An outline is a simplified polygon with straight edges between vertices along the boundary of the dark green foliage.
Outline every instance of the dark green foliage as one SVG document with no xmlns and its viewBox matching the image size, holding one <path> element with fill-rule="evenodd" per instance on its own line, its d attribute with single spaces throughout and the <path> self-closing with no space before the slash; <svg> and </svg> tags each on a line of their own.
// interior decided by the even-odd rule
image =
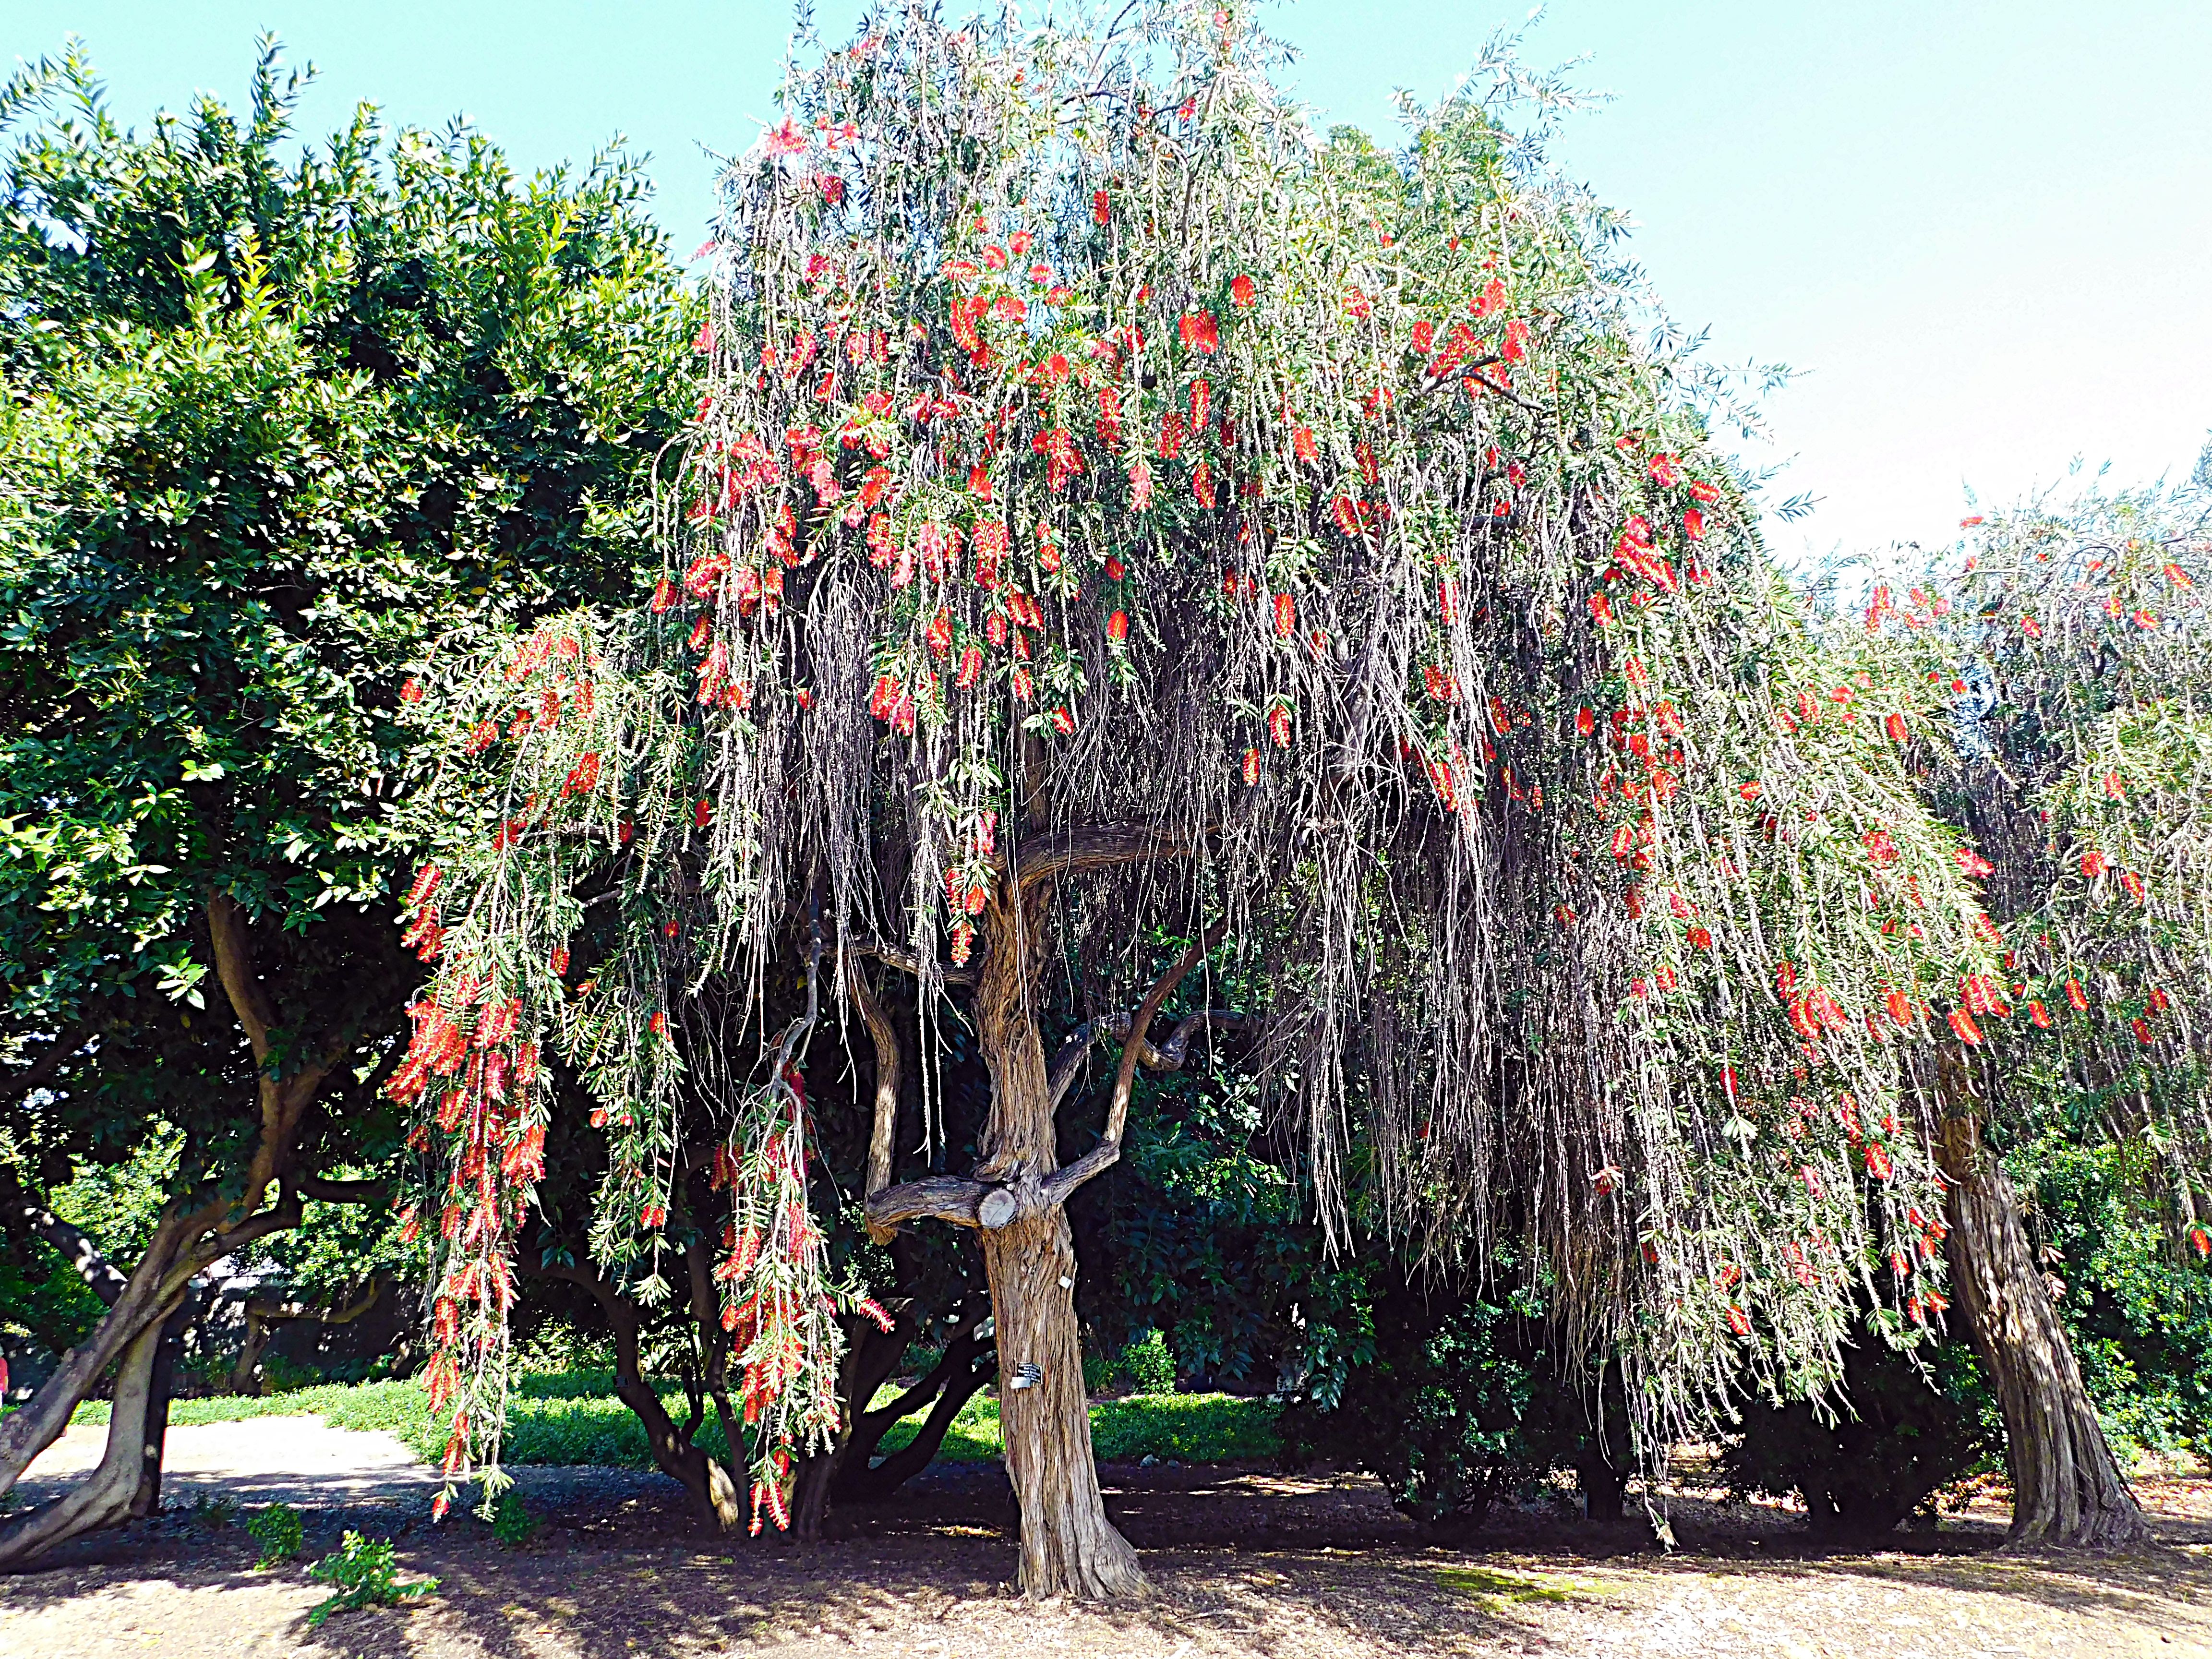
<svg viewBox="0 0 2212 1659">
<path fill-rule="evenodd" d="M 1741 1432 L 1723 1449 L 1719 1468 L 1735 1491 L 1802 1497 L 1812 1530 L 1826 1536 L 1868 1537 L 1890 1531 L 1937 1490 L 2002 1450 L 2002 1427 L 1978 1361 L 1960 1335 L 1957 1340 L 1923 1346 L 1925 1372 L 1876 1334 L 1868 1334 L 1845 1351 L 1844 1378 L 1833 1416 L 1805 1401 L 1753 1400 L 1744 1407 Z"/>
<path fill-rule="evenodd" d="M 258 1565 L 267 1568 L 297 1558 L 304 1545 L 304 1526 L 299 1512 L 290 1505 L 278 1501 L 264 1506 L 247 1519 L 245 1528 L 261 1552 Z"/>
<path fill-rule="evenodd" d="M 494 1535 L 502 1544 L 511 1548 L 527 1544 L 540 1529 L 542 1523 L 531 1511 L 518 1492 L 511 1488 L 502 1493 L 494 1510 L 491 1524 Z"/>
<path fill-rule="evenodd" d="M 398 1579 L 393 1547 L 388 1540 L 368 1540 L 356 1532 L 345 1532 L 340 1549 L 313 1565 L 308 1576 L 317 1582 L 336 1586 L 337 1593 L 311 1608 L 307 1618 L 310 1628 L 319 1628 L 331 1614 L 373 1605 L 392 1605 L 434 1592 L 441 1581 L 433 1577 L 403 1583 Z"/>
<path fill-rule="evenodd" d="M 636 591 L 653 456 L 688 401 L 687 299 L 647 215 L 636 164 L 612 153 L 582 170 L 517 177 L 495 147 L 467 130 L 387 131 L 367 106 L 322 146 L 300 146 L 290 127 L 300 79 L 282 75 L 267 47 L 242 114 L 205 97 L 132 133 L 103 108 L 89 65 L 75 54 L 21 71 L 0 100 L 0 1067 L 46 1065 L 46 1085 L 13 1122 L 14 1153 L 51 1188 L 82 1164 L 123 1162 L 156 1119 L 180 1131 L 179 1190 L 234 1182 L 258 1127 L 252 1060 L 210 975 L 209 896 L 230 895 L 252 921 L 257 967 L 275 1009 L 280 1076 L 335 1042 L 349 1053 L 302 1133 L 311 1167 L 385 1163 L 401 1127 L 374 1097 L 385 1045 L 422 970 L 398 945 L 391 894 L 413 858 L 392 803 L 425 751 L 405 724 L 402 688 L 434 657 L 544 609 Z"/>
<path fill-rule="evenodd" d="M 2171 1188 L 2146 1138 L 2118 1142 L 2053 1131 L 2014 1152 L 2006 1161 L 2026 1201 L 2046 1268 L 2064 1288 L 2058 1298 L 2088 1390 L 2110 1433 L 2147 1451 L 2212 1450 L 2212 1278 L 2172 1223 Z"/>
<path fill-rule="evenodd" d="M 1594 1513 L 1618 1512 L 1620 1476 L 1607 1462 L 1628 1456 L 1626 1423 L 1616 1401 L 1608 1400 L 1609 1434 L 1599 1435 L 1589 1402 L 1595 1380 L 1571 1376 L 1534 1301 L 1522 1294 L 1501 1303 L 1478 1291 L 1459 1293 L 1398 1279 L 1361 1309 L 1372 1352 L 1346 1364 L 1327 1396 L 1310 1384 L 1291 1399 L 1279 1424 L 1285 1458 L 1295 1464 L 1324 1458 L 1365 1468 L 1381 1480 L 1398 1510 L 1428 1525 L 1478 1524 L 1494 1503 L 1534 1492 L 1556 1468 L 1583 1468 Z"/>
</svg>

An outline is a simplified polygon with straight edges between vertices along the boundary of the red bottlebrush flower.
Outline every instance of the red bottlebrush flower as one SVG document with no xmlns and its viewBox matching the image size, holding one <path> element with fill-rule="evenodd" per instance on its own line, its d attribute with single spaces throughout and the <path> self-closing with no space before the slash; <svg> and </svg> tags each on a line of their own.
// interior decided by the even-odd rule
<svg viewBox="0 0 2212 1659">
<path fill-rule="evenodd" d="M 399 693 L 401 702 L 411 704 L 422 702 L 425 695 L 425 690 L 419 678 L 411 677 L 404 683 Z"/>
<path fill-rule="evenodd" d="M 2125 796 L 2125 788 L 2124 781 L 2117 770 L 2107 772 L 2104 780 L 2104 787 L 2108 798 L 2116 800 L 2124 799 Z"/>
<path fill-rule="evenodd" d="M 1186 349 L 1203 354 L 1212 354 L 1219 349 L 1218 320 L 1211 312 L 1201 310 L 1183 314 L 1178 322 L 1178 331 L 1182 343 Z"/>
<path fill-rule="evenodd" d="M 1267 726 L 1270 736 L 1278 747 L 1287 750 L 1291 744 L 1291 718 L 1287 704 L 1278 702 L 1270 708 L 1267 717 Z"/>
<path fill-rule="evenodd" d="M 674 583 L 668 580 L 663 579 L 657 582 L 650 603 L 650 610 L 656 613 L 665 612 L 672 607 L 676 600 L 678 591 Z"/>
<path fill-rule="evenodd" d="M 1108 191 L 1102 188 L 1094 191 L 1091 203 L 1094 222 L 1103 228 L 1110 222 L 1110 198 Z"/>
<path fill-rule="evenodd" d="M 965 893 L 963 907 L 966 915 L 972 916 L 981 915 L 988 904 L 988 896 L 987 889 L 981 884 L 969 886 Z"/>
<path fill-rule="evenodd" d="M 1201 378 L 1194 381 L 1190 388 L 1188 422 L 1189 432 L 1194 439 L 1201 437 L 1210 413 L 1211 386 L 1209 381 Z"/>
<path fill-rule="evenodd" d="M 1261 750 L 1256 747 L 1248 747 L 1243 755 L 1242 765 L 1242 771 L 1243 781 L 1247 786 L 1255 786 L 1258 781 L 1261 765 Z"/>
<path fill-rule="evenodd" d="M 1962 872 L 1971 878 L 1978 878 L 1993 873 L 1994 867 L 1988 860 L 1969 848 L 1960 848 L 1954 850 L 1954 858 Z"/>
<path fill-rule="evenodd" d="M 1891 741 L 1901 744 L 1909 741 L 1909 732 L 1905 717 L 1901 712 L 1893 712 L 1885 717 L 1885 731 Z"/>
<path fill-rule="evenodd" d="M 1117 645 L 1126 642 L 1129 631 L 1129 619 L 1126 611 L 1116 610 L 1108 617 L 1105 630 L 1108 639 Z"/>
<path fill-rule="evenodd" d="M 940 610 L 927 628 L 925 637 L 926 644 L 932 655 L 943 661 L 949 655 L 953 638 L 952 623 L 948 611 Z"/>
<path fill-rule="evenodd" d="M 557 975 L 564 975 L 568 970 L 571 956 L 567 948 L 556 946 L 551 950 L 549 958 L 549 965 L 551 972 Z"/>
<path fill-rule="evenodd" d="M 1589 602 L 1590 612 L 1595 622 L 1600 627 L 1609 627 L 1614 619 L 1607 596 L 1602 592 L 1593 592 Z"/>
<path fill-rule="evenodd" d="M 1595 719 L 1594 710 L 1586 705 L 1577 709 L 1576 726 L 1578 735 L 1585 738 L 1593 735 L 1595 729 Z"/>
<path fill-rule="evenodd" d="M 1739 786 L 1739 793 L 1741 799 L 1747 802 L 1755 801 L 1762 793 L 1763 785 L 1760 780 L 1752 779 L 1746 781 Z"/>
<path fill-rule="evenodd" d="M 1711 948 L 1712 941 L 1710 931 L 1702 924 L 1691 927 L 1686 936 L 1687 942 L 1692 948 L 1702 951 Z"/>
<path fill-rule="evenodd" d="M 1910 1000 L 1902 990 L 1893 988 L 1887 991 L 1884 997 L 1885 1006 L 1893 1020 L 1900 1026 L 1910 1026 L 1912 1023 L 1912 1012 Z"/>
<path fill-rule="evenodd" d="M 1622 1173 L 1619 1167 L 1607 1164 L 1593 1174 L 1592 1178 L 1594 1188 L 1600 1195 L 1610 1195 L 1619 1188 L 1623 1180 Z"/>
<path fill-rule="evenodd" d="M 1739 1305 L 1732 1304 L 1727 1308 L 1726 1319 L 1728 1328 L 1731 1333 L 1740 1337 L 1749 1336 L 1751 1330 L 1751 1323 L 1746 1310 Z"/>
<path fill-rule="evenodd" d="M 2140 905 L 2147 902 L 2146 888 L 2142 877 L 2137 872 L 2130 870 L 2123 872 L 2120 878 L 2121 884 L 2133 900 Z"/>
<path fill-rule="evenodd" d="M 2065 989 L 2069 1003 L 2077 1012 L 2086 1012 L 2089 1007 L 2085 990 L 2078 978 L 2069 977 L 2066 982 Z"/>
<path fill-rule="evenodd" d="M 1249 309 L 1256 304 L 1257 294 L 1256 284 L 1249 275 L 1241 273 L 1231 280 L 1231 293 L 1233 303 L 1240 308 Z"/>
<path fill-rule="evenodd" d="M 1459 593 L 1455 580 L 1448 574 L 1438 579 L 1438 609 L 1440 619 L 1446 627 L 1455 623 L 1459 614 Z"/>
<path fill-rule="evenodd" d="M 1692 542 L 1701 541 L 1705 535 L 1705 525 L 1702 513 L 1695 507 L 1685 510 L 1682 516 L 1684 533 L 1686 539 Z"/>
<path fill-rule="evenodd" d="M 1653 531 L 1647 519 L 1639 514 L 1630 516 L 1624 527 L 1623 534 L 1626 540 L 1635 547 L 1647 549 L 1653 545 Z"/>
<path fill-rule="evenodd" d="M 2139 1017 L 2130 1021 L 2130 1029 L 2140 1044 L 2148 1046 L 2154 1042 L 2153 1030 L 2147 1019 Z"/>
<path fill-rule="evenodd" d="M 1002 647 L 1006 645 L 1009 636 L 1009 623 L 1006 615 L 1000 611 L 994 611 L 986 620 L 986 638 L 994 647 Z"/>
<path fill-rule="evenodd" d="M 1970 1045 L 1978 1044 L 1982 1041 L 1982 1033 L 1966 1010 L 1953 1009 L 1948 1017 L 1948 1024 L 1961 1042 Z"/>
<path fill-rule="evenodd" d="M 406 908 L 412 909 L 421 908 L 434 893 L 442 879 L 442 872 L 433 863 L 426 863 L 418 872 L 406 901 Z"/>
<path fill-rule="evenodd" d="M 1297 605 L 1294 596 L 1287 592 L 1276 594 L 1273 602 L 1273 617 L 1274 630 L 1279 640 L 1288 641 L 1294 635 L 1297 626 Z"/>
<path fill-rule="evenodd" d="M 1714 484 L 1703 481 L 1692 481 L 1689 487 L 1691 494 L 1695 500 L 1705 505 L 1711 505 L 1717 503 L 1720 498 L 1720 491 Z"/>
<path fill-rule="evenodd" d="M 1075 721 L 1071 711 L 1064 705 L 1055 708 L 1051 717 L 1051 722 L 1055 732 L 1062 736 L 1072 735 L 1075 726 Z"/>
<path fill-rule="evenodd" d="M 1891 1158 L 1886 1148 L 1878 1142 L 1869 1142 L 1865 1147 L 1864 1158 L 1867 1170 L 1878 1180 L 1887 1182 L 1892 1177 L 1893 1168 Z"/>
<path fill-rule="evenodd" d="M 649 1024 L 649 1030 L 654 1036 L 665 1036 L 668 1028 L 667 1018 L 665 1012 L 657 1012 L 652 1016 Z"/>
<path fill-rule="evenodd" d="M 957 689 L 969 690 L 978 684 L 982 667 L 982 656 L 980 648 L 971 644 L 963 647 L 961 653 L 957 676 L 955 682 Z"/>
<path fill-rule="evenodd" d="M 2108 860 L 2100 850 L 2093 849 L 2081 856 L 2080 866 L 2083 878 L 2093 879 L 2100 875 L 2110 867 Z"/>
<path fill-rule="evenodd" d="M 1018 702 L 1025 703 L 1032 700 L 1034 690 L 1032 678 L 1027 667 L 1016 666 L 1012 678 L 1012 686 L 1013 696 Z"/>
<path fill-rule="evenodd" d="M 1312 428 L 1308 425 L 1297 424 L 1292 429 L 1292 447 L 1295 459 L 1301 463 L 1312 463 L 1318 459 L 1317 444 Z"/>
<path fill-rule="evenodd" d="M 1654 456 L 1649 465 L 1649 473 L 1654 483 L 1664 487 L 1674 487 L 1680 483 L 1682 476 L 1677 459 L 1670 454 L 1662 453 Z"/>
<path fill-rule="evenodd" d="M 955 925 L 951 932 L 951 957 L 954 966 L 964 966 L 971 955 L 974 936 L 973 926 L 963 920 Z"/>
<path fill-rule="evenodd" d="M 702 798 L 696 804 L 694 816 L 695 828 L 705 828 L 711 823 L 714 814 L 714 808 L 711 799 Z"/>
<path fill-rule="evenodd" d="M 666 1220 L 667 1212 L 665 1206 L 655 1204 L 647 1204 L 641 1208 L 640 1215 L 641 1224 L 647 1230 L 656 1230 L 664 1225 Z"/>
<path fill-rule="evenodd" d="M 1434 325 L 1425 318 L 1415 322 L 1412 332 L 1412 347 L 1416 353 L 1426 356 L 1434 349 Z"/>
<path fill-rule="evenodd" d="M 2201 1258 L 2212 1257 L 2212 1234 L 2203 1224 L 2194 1224 L 2189 1229 L 2188 1237 L 2191 1246 Z"/>
<path fill-rule="evenodd" d="M 2031 1000 L 2027 1005 L 2028 1012 L 2033 1024 L 2039 1028 L 2050 1029 L 2053 1023 L 2045 1006 L 2039 1000 Z"/>
<path fill-rule="evenodd" d="M 1499 356 L 1507 362 L 1520 361 L 1525 357 L 1531 332 L 1526 322 L 1516 319 L 1506 325 L 1499 349 Z"/>
<path fill-rule="evenodd" d="M 1119 582 L 1127 578 L 1127 568 L 1117 556 L 1109 554 L 1103 568 L 1105 575 L 1109 581 Z"/>
<path fill-rule="evenodd" d="M 1192 479 L 1194 495 L 1202 507 L 1211 509 L 1216 506 L 1216 489 L 1214 477 L 1209 462 L 1201 459 L 1194 471 Z"/>
</svg>

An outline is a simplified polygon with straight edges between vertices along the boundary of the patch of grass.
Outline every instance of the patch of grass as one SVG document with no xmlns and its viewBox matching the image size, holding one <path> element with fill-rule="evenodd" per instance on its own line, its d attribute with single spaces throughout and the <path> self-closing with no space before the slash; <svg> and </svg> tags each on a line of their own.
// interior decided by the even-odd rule
<svg viewBox="0 0 2212 1659">
<path fill-rule="evenodd" d="M 611 1373 L 527 1373 L 517 1377 L 501 1456 L 509 1465 L 594 1465 L 653 1468 L 643 1428 L 613 1392 Z M 1221 1395 L 1161 1395 L 1094 1402 L 1091 1409 L 1094 1448 L 1101 1459 L 1134 1460 L 1148 1455 L 1194 1464 L 1266 1457 L 1277 1451 L 1273 1407 L 1265 1401 Z M 174 1401 L 169 1421 L 177 1427 L 287 1415 L 319 1418 L 331 1427 L 358 1431 L 389 1431 L 425 1462 L 442 1457 L 445 1432 L 430 1417 L 425 1390 L 410 1380 L 319 1385 L 275 1396 L 221 1396 Z M 1001 1455 L 997 1400 L 980 1395 L 964 1405 L 948 1431 L 939 1455 L 949 1462 L 989 1462 Z M 918 1415 L 893 1426 L 881 1446 L 887 1454 L 912 1442 L 925 1419 Z M 698 1437 L 701 1446 L 719 1458 L 728 1451 L 712 1407 Z M 73 1423 L 101 1425 L 107 1421 L 107 1402 L 89 1401 L 77 1409 Z M 689 1413 L 680 1389 L 662 1390 L 663 1402 L 681 1422 Z"/>
<path fill-rule="evenodd" d="M 1483 1601 L 1508 1603 L 1551 1602 L 1565 1603 L 1573 1600 L 1571 1593 L 1534 1580 L 1477 1568 L 1437 1568 L 1435 1573 L 1440 1586 Z"/>
<path fill-rule="evenodd" d="M 1102 1460 L 1133 1461 L 1148 1455 L 1194 1464 L 1268 1457 L 1278 1450 L 1274 1407 L 1266 1401 L 1224 1395 L 1164 1395 L 1097 1401 L 1090 1408 L 1094 1452 Z M 978 1395 L 963 1407 L 947 1432 L 939 1456 L 951 1462 L 996 1460 L 1002 1449 L 998 1401 Z M 924 1419 L 919 1414 L 896 1425 L 885 1436 L 881 1449 L 889 1454 L 912 1442 Z"/>
</svg>

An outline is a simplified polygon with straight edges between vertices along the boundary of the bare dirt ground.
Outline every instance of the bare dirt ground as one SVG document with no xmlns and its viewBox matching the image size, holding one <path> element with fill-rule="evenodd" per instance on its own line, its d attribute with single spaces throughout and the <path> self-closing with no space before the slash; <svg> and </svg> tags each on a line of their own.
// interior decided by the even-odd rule
<svg viewBox="0 0 2212 1659">
<path fill-rule="evenodd" d="M 1002 1474 L 978 1465 L 932 1470 L 892 1509 L 842 1515 L 842 1536 L 815 1547 L 710 1536 L 690 1527 L 664 1478 L 618 1470 L 518 1470 L 526 1500 L 550 1522 L 535 1542 L 511 1551 L 472 1518 L 428 1523 L 428 1475 L 386 1437 L 343 1434 L 305 1419 L 173 1430 L 163 1516 L 74 1547 L 39 1572 L 0 1578 L 0 1659 L 64 1659 L 119 1654 L 361 1656 L 361 1659 L 632 1659 L 632 1656 L 1068 1656 L 1070 1659 L 1280 1659 L 1542 1653 L 1570 1659 L 1908 1656 L 2212 1655 L 2212 1481 L 2148 1480 L 2138 1488 L 2158 1517 L 2159 1544 L 2116 1557 L 2000 1552 L 2003 1512 L 1991 1504 L 1861 1552 L 1815 1549 L 1787 1509 L 1670 1496 L 1677 1551 L 1661 1553 L 1643 1521 L 1593 1527 L 1556 1506 L 1495 1517 L 1478 1537 L 1448 1547 L 1425 1542 L 1363 1478 L 1245 1468 L 1105 1467 L 1109 1508 L 1141 1553 L 1157 1593 L 1146 1605 L 1112 1610 L 1021 1601 L 1009 1589 L 1015 1558 Z M 304 1613 L 324 1594 L 295 1567 L 259 1572 L 243 1529 L 195 1520 L 188 1506 L 201 1495 L 294 1501 L 307 1511 L 308 1559 L 334 1547 L 347 1526 L 396 1539 L 404 1568 L 442 1578 L 440 1595 L 411 1608 L 348 1613 L 311 1632 Z M 56 1448 L 39 1467 L 40 1487 L 97 1450 L 97 1434 Z"/>
</svg>

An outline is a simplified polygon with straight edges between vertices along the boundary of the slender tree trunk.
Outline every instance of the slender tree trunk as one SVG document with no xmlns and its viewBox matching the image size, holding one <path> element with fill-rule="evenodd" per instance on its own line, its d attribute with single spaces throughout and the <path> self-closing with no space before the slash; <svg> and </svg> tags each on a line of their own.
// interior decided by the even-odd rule
<svg viewBox="0 0 2212 1659">
<path fill-rule="evenodd" d="M 1074 1297 L 1076 1265 L 1064 1206 L 1055 1206 L 981 1233 L 992 1297 L 1000 1368 L 1000 1420 L 1006 1467 L 1021 1511 L 1021 1589 L 1033 1598 L 1064 1594 L 1089 1598 L 1134 1597 L 1147 1588 L 1134 1553 L 1106 1516 L 1091 1445 Z M 1052 1097 L 1035 1012 L 1035 962 L 1043 920 L 1041 900 L 1018 900 L 994 914 L 974 1003 L 980 1051 L 993 1079 L 994 1095 L 978 1176 L 1018 1186 L 1037 1182 L 1057 1167 Z"/>
<path fill-rule="evenodd" d="M 88 1397 L 106 1369 L 149 1328 L 159 1332 L 162 1283 L 178 1262 L 189 1227 L 182 1218 L 166 1217 L 137 1267 L 106 1314 L 82 1345 L 63 1355 L 62 1363 L 22 1408 L 0 1422 L 0 1493 L 10 1490 L 34 1459 L 62 1433 L 76 1406 Z"/>
<path fill-rule="evenodd" d="M 148 1413 L 162 1334 L 161 1322 L 146 1323 L 122 1354 L 111 1407 L 109 1433 L 102 1461 L 94 1472 L 53 1504 L 32 1514 L 24 1522 L 0 1537 L 0 1571 L 21 1567 L 51 1547 L 87 1532 L 129 1520 L 145 1477 Z"/>
<path fill-rule="evenodd" d="M 1948 1119 L 1939 1150 L 1949 1188 L 1947 1253 L 1956 1300 L 1996 1386 L 2007 1431 L 2007 1458 L 2015 1495 L 2010 1536 L 2015 1541 L 2112 1548 L 2147 1539 L 2148 1527 L 2102 1431 L 2068 1337 L 2030 1249 L 2011 1184 L 1982 1145 L 1973 1118 Z"/>
<path fill-rule="evenodd" d="M 161 1326 L 141 1434 L 143 1449 L 139 1485 L 128 1510 L 132 1518 L 142 1518 L 159 1513 L 166 1435 L 177 1369 L 180 1363 L 185 1334 L 198 1311 L 199 1300 L 197 1287 L 188 1287 L 179 1306 Z"/>
</svg>

